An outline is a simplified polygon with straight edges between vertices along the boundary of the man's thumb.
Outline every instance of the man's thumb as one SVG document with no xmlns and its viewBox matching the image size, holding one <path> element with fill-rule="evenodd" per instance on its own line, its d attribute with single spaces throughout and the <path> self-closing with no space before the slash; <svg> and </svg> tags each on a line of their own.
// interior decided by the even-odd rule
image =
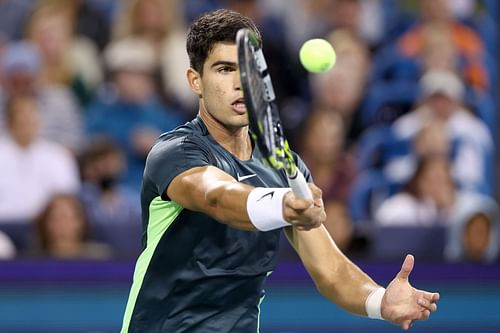
<svg viewBox="0 0 500 333">
<path fill-rule="evenodd" d="M 400 271 L 397 276 L 400 279 L 404 280 L 408 280 L 408 278 L 414 266 L 414 259 L 413 255 L 408 254 L 405 259 L 403 263 Z"/>
</svg>

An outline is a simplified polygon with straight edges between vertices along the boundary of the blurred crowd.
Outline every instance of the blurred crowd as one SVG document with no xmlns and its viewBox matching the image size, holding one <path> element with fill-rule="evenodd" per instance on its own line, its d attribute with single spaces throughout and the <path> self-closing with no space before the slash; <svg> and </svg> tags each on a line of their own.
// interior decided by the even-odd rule
<svg viewBox="0 0 500 333">
<path fill-rule="evenodd" d="M 141 246 L 140 188 L 145 157 L 159 135 L 193 118 L 197 112 L 197 99 L 187 84 L 185 72 L 189 64 L 184 44 L 189 23 L 203 12 L 228 7 L 254 19 L 263 34 L 264 50 L 278 97 L 284 127 L 293 148 L 298 151 L 311 170 L 316 184 L 322 189 L 328 217 L 326 227 L 341 249 L 355 258 L 396 259 L 408 251 L 430 260 L 493 262 L 499 260 L 500 242 L 499 208 L 495 199 L 496 183 L 495 173 L 497 118 L 498 27 L 500 9 L 497 1 L 453 0 L 204 0 L 1 0 L 0 5 L 0 258 L 103 259 L 137 257 Z M 337 62 L 331 71 L 321 74 L 307 74 L 298 61 L 298 49 L 309 37 L 329 39 L 337 53 Z"/>
</svg>

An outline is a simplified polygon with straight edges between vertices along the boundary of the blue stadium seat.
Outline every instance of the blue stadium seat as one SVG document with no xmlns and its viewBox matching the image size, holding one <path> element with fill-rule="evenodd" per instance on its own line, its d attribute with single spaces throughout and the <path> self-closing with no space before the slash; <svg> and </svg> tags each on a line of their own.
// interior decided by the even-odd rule
<svg viewBox="0 0 500 333">
<path fill-rule="evenodd" d="M 401 55 L 395 43 L 391 43 L 379 50 L 374 56 L 371 69 L 370 82 L 389 81 L 406 81 L 415 82 L 420 77 L 420 69 L 418 63 L 413 59 L 405 57 Z"/>
<path fill-rule="evenodd" d="M 427 227 L 407 226 L 379 226 L 374 229 L 372 237 L 372 250 L 370 253 L 373 259 L 382 260 L 402 260 L 406 254 L 410 253 L 420 260 L 431 260 L 435 261 L 442 260 L 446 238 L 446 227 L 442 226 Z"/>
<path fill-rule="evenodd" d="M 498 0 L 483 0 L 483 3 L 485 7 L 487 12 L 492 16 L 493 20 L 495 20 L 498 22 L 500 22 L 500 4 Z"/>
<path fill-rule="evenodd" d="M 416 81 L 406 81 L 388 82 L 380 81 L 374 82 L 368 90 L 360 110 L 360 120 L 363 128 L 367 128 L 371 125 L 376 124 L 391 124 L 395 119 L 411 110 L 418 96 L 418 86 Z"/>
<path fill-rule="evenodd" d="M 390 182 L 381 170 L 370 169 L 361 172 L 352 188 L 349 199 L 348 207 L 351 218 L 354 223 L 370 223 L 375 208 L 384 200 L 394 193 L 399 189 L 399 185 Z"/>
<path fill-rule="evenodd" d="M 498 35 L 496 24 L 494 19 L 492 16 L 494 12 L 489 13 L 487 12 L 481 12 L 476 17 L 462 21 L 467 25 L 476 31 L 480 36 L 484 43 L 486 48 L 490 54 L 494 56 L 497 55 L 498 49 L 497 41 Z"/>
<path fill-rule="evenodd" d="M 29 221 L 0 221 L 0 231 L 4 232 L 10 239 L 14 244 L 17 250 L 21 255 L 26 252 L 32 249 L 34 245 L 33 232 L 33 224 Z"/>
<path fill-rule="evenodd" d="M 482 62 L 483 62 L 486 68 L 488 76 L 489 84 L 489 91 L 493 94 L 495 94 L 498 86 L 498 82 L 497 75 L 498 66 L 497 61 L 498 57 L 493 56 L 489 53 L 485 53 L 483 56 Z"/>
<path fill-rule="evenodd" d="M 114 257 L 123 258 L 135 258 L 140 253 L 141 247 L 141 242 L 142 228 L 140 223 L 134 224 L 126 224 L 124 223 L 118 226 L 114 224 L 110 224 L 106 225 L 102 224 L 91 226 L 91 235 L 92 239 L 110 246 Z"/>
<path fill-rule="evenodd" d="M 389 125 L 380 124 L 382 125 L 375 125 L 366 130 L 358 141 L 356 150 L 358 170 L 376 169 L 380 169 L 389 161 L 394 157 L 408 154 L 411 149 L 411 142 L 407 140 L 403 140 L 395 137 L 392 127 Z"/>
<path fill-rule="evenodd" d="M 469 88 L 466 93 L 465 103 L 477 117 L 483 121 L 490 131 L 492 137 L 496 137 L 496 109 L 495 102 L 491 95 L 487 93 L 475 91 Z"/>
</svg>

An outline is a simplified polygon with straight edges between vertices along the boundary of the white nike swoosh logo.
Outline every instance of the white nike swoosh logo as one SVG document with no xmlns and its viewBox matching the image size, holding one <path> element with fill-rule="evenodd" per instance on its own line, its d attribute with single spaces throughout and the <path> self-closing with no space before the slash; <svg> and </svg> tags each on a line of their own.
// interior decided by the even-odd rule
<svg viewBox="0 0 500 333">
<path fill-rule="evenodd" d="M 251 178 L 256 176 L 256 174 L 253 174 L 241 176 L 237 173 L 237 180 L 240 182 L 246 179 Z"/>
</svg>

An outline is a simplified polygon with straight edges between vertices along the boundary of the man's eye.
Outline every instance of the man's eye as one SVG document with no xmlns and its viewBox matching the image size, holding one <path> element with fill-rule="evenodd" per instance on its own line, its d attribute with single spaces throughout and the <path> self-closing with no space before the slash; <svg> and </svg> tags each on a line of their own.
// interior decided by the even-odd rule
<svg viewBox="0 0 500 333">
<path fill-rule="evenodd" d="M 220 67 L 218 71 L 221 73 L 226 73 L 231 72 L 235 69 L 229 66 L 223 66 L 225 67 Z"/>
</svg>

